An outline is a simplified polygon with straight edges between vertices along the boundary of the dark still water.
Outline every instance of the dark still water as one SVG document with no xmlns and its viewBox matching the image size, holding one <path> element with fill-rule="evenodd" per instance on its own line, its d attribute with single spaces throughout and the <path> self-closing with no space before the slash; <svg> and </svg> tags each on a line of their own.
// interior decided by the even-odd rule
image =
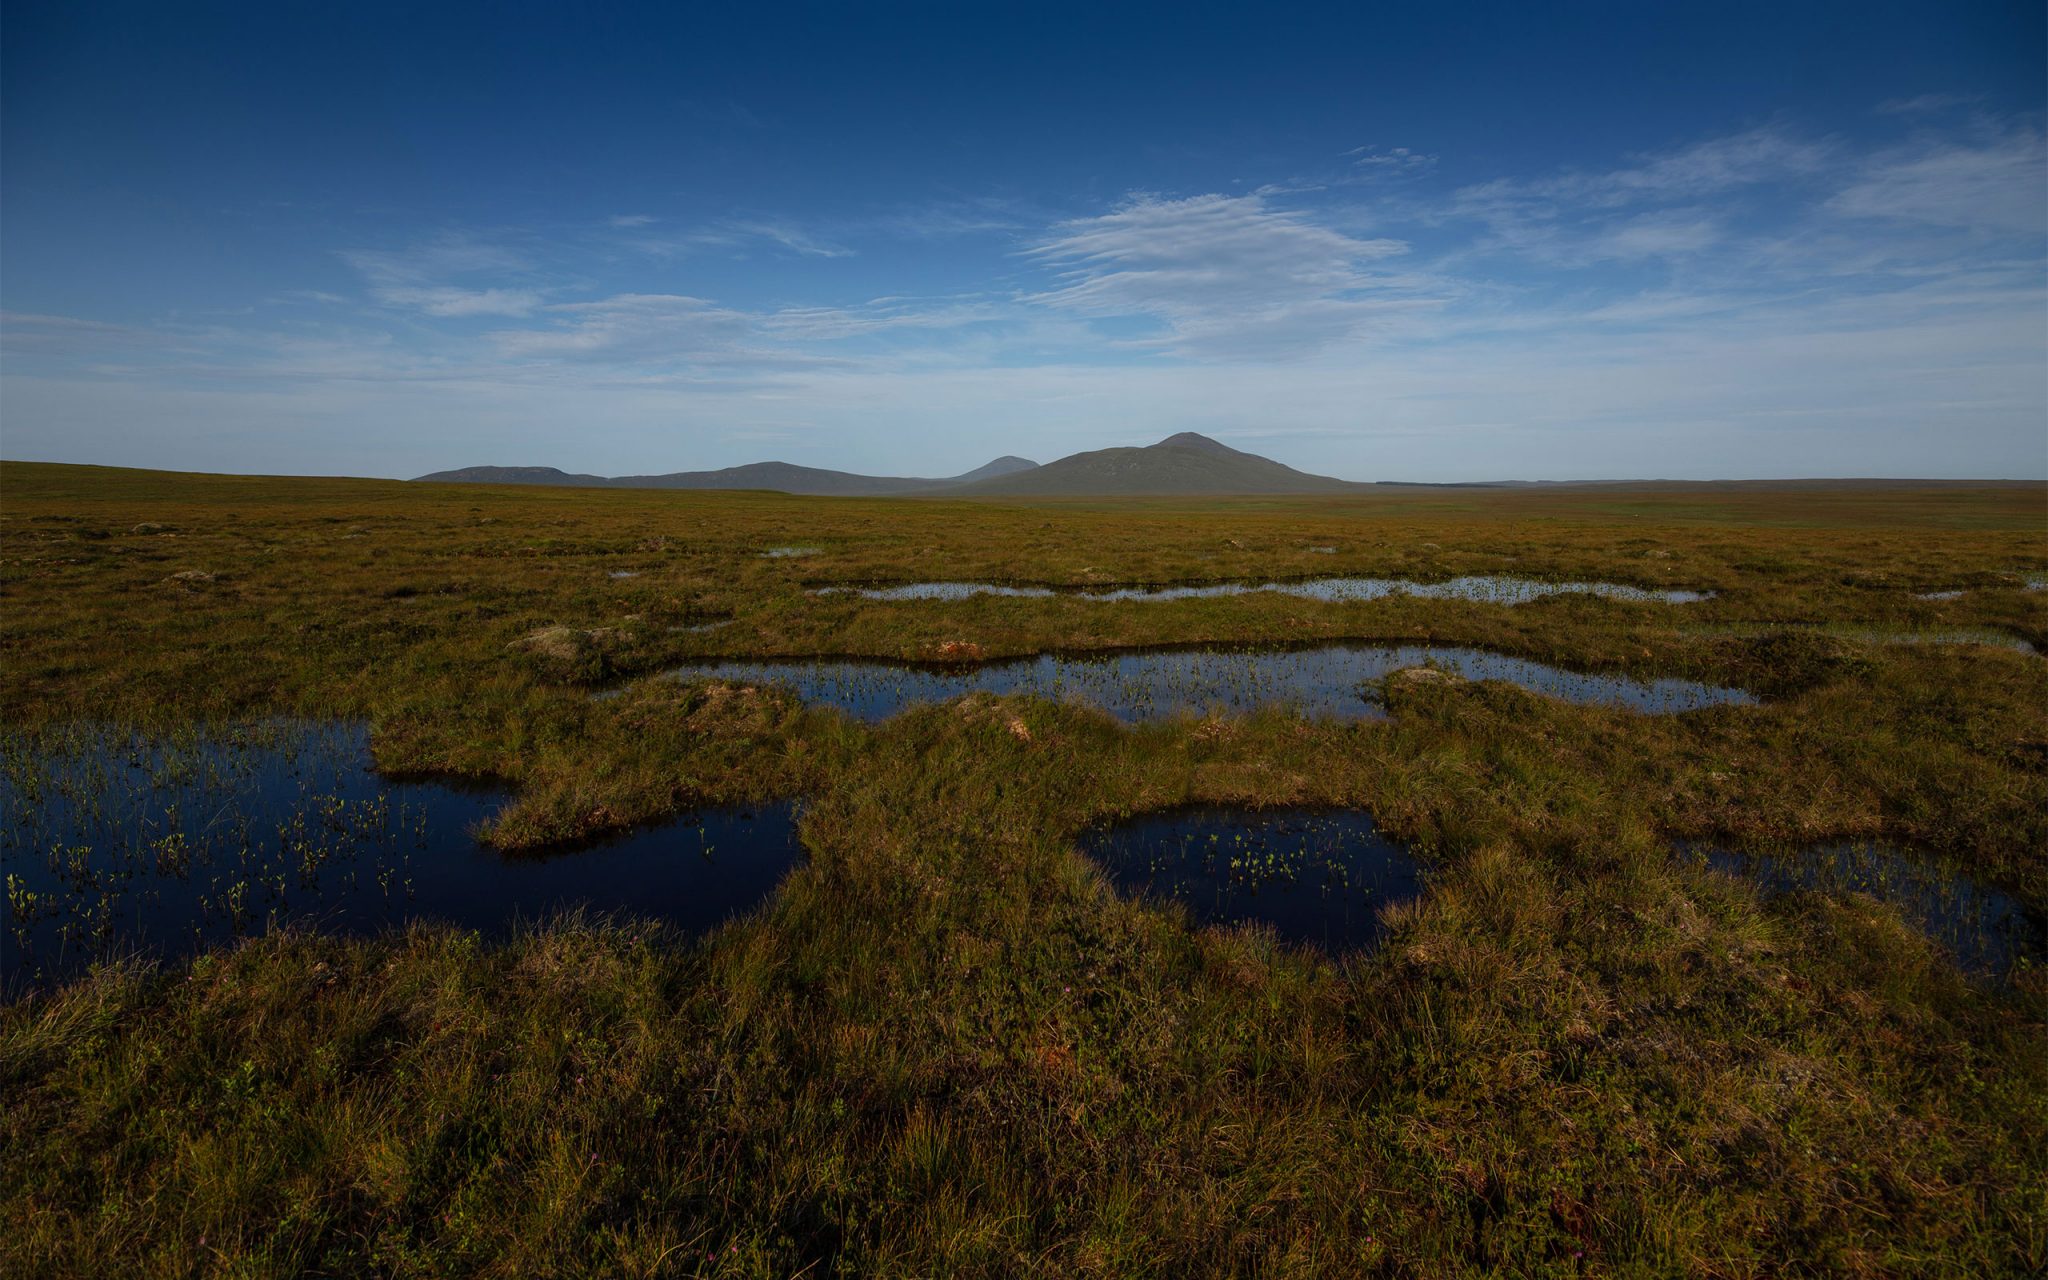
<svg viewBox="0 0 2048 1280">
<path fill-rule="evenodd" d="M 694 663 L 668 673 L 677 678 L 704 678 L 787 686 L 806 702 L 834 707 L 871 722 L 887 719 L 915 702 L 938 702 L 976 691 L 1079 700 L 1126 722 L 1156 721 L 1187 713 L 1245 714 L 1267 706 L 1288 706 L 1312 718 L 1361 719 L 1380 715 L 1365 686 L 1399 669 L 1429 664 L 1468 680 L 1499 680 L 1566 701 L 1606 705 L 1651 713 L 1674 713 L 1719 704 L 1748 705 L 1756 700 L 1745 691 L 1676 679 L 1640 680 L 1625 676 L 1581 673 L 1468 647 L 1394 646 L 1343 643 L 1289 650 L 1180 649 L 1066 656 L 1050 654 L 964 667 L 917 666 L 860 659 L 731 659 Z"/>
<path fill-rule="evenodd" d="M 505 856 L 475 843 L 469 831 L 505 801 L 502 792 L 429 781 L 394 781 L 371 772 L 365 725 L 292 722 L 152 742 L 104 732 L 74 731 L 61 741 L 9 742 L 0 778 L 0 860 L 8 893 L 0 945 L 0 988 L 70 972 L 98 957 L 139 951 L 170 957 L 287 923 L 346 933 L 372 932 L 419 917 L 501 934 L 513 925 L 577 907 L 657 919 L 694 932 L 761 903 L 800 856 L 792 804 L 703 810 L 593 846 L 547 856 Z"/>
<path fill-rule="evenodd" d="M 1800 849 L 1745 853 L 1718 847 L 1694 846 L 1693 851 L 1718 870 L 1756 882 L 1764 893 L 1773 895 L 1800 890 L 1864 893 L 1895 906 L 1906 919 L 1947 950 L 1965 971 L 2003 977 L 2018 964 L 2048 963 L 2048 921 L 2014 897 L 1927 857 L 1894 847 L 1860 842 L 1843 842 Z"/>
<path fill-rule="evenodd" d="M 1421 894 L 1419 868 L 1402 847 L 1378 835 L 1370 815 L 1360 811 L 1293 808 L 1263 809 L 1204 806 L 1146 815 L 1084 834 L 1080 847 L 1127 893 L 1183 903 L 1197 922 L 1228 924 L 1256 922 L 1271 926 L 1283 940 L 1319 946 L 1333 953 L 1372 947 L 1384 934 L 1379 912 L 1389 904 L 1411 900 Z"/>
</svg>

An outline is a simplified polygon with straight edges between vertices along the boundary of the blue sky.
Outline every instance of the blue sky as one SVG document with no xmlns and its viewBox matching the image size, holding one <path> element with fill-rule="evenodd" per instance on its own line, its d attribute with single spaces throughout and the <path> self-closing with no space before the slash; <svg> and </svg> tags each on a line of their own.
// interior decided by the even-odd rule
<svg viewBox="0 0 2048 1280">
<path fill-rule="evenodd" d="M 2048 164 L 2043 150 L 2044 27 L 2039 3 L 1202 5 L 454 6 L 8 3 L 0 16 L 0 456 L 203 470 L 398 475 L 485 462 L 616 473 L 716 467 L 769 458 L 890 474 L 949 474 L 1007 452 L 1038 458 L 1196 430 L 1305 468 L 1359 479 L 2048 475 Z"/>
</svg>

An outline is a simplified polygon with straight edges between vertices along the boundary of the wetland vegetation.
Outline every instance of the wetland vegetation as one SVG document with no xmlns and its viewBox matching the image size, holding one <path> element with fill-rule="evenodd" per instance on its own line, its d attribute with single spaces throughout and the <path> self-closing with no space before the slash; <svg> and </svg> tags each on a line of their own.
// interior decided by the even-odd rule
<svg viewBox="0 0 2048 1280">
<path fill-rule="evenodd" d="M 1208 806 L 1142 815 L 1086 834 L 1079 847 L 1125 892 L 1184 906 L 1192 919 L 1205 924 L 1259 922 L 1284 941 L 1314 944 L 1336 955 L 1377 944 L 1386 926 L 1385 907 L 1413 900 L 1421 891 L 1420 866 L 1406 849 L 1379 837 L 1369 815 L 1357 811 L 1284 808 L 1260 809 Z"/>
<path fill-rule="evenodd" d="M 2040 486 L 1424 489 L 1302 498 L 978 503 L 193 476 L 9 463 L 0 472 L 0 631 L 10 932 L 66 892 L 82 933 L 144 918 L 172 932 L 84 969 L 12 974 L 0 1021 L 0 1270 L 8 1274 L 1263 1275 L 2035 1274 L 2048 1267 L 2048 991 L 2037 940 L 2048 891 L 2048 593 Z M 755 879 L 706 918 L 695 882 L 664 880 L 699 832 L 746 812 L 769 833 L 731 863 Z M 1523 598 L 1409 590 L 1317 595 L 1208 587 L 1316 578 L 1438 584 L 1485 576 L 1561 585 Z M 1062 589 L 895 602 L 821 586 L 982 581 Z M 233 927 L 189 929 L 186 896 L 219 900 L 214 864 L 249 882 Z M 1572 692 L 1673 687 L 1741 692 L 1668 706 Z M 305 868 L 363 898 L 299 913 Z M 1133 663 L 1172 669 L 1165 683 L 1076 680 Z M 1088 598 L 1137 585 L 1203 588 L 1142 602 Z M 498 911 L 523 874 L 561 879 Z M 856 672 L 844 698 L 814 682 L 819 671 Z M 2014 642 L 1888 643 L 1942 632 Z M 570 900 L 606 910 L 527 920 Z"/>
<path fill-rule="evenodd" d="M 1736 850 L 1712 847 L 1701 850 L 1710 865 L 1772 894 L 1814 891 L 1841 896 L 1863 894 L 1898 908 L 1905 919 L 1936 941 L 1968 972 L 2003 976 L 2017 968 L 2030 975 L 2048 960 L 2048 914 L 2013 895 L 1977 882 L 1970 874 L 1937 857 L 1861 841 L 1842 841 L 1801 848 Z"/>
<path fill-rule="evenodd" d="M 380 776 L 373 771 L 364 724 L 277 720 L 151 738 L 82 724 L 40 738 L 33 753 L 14 749 L 0 765 L 0 863 L 4 863 L 9 932 L 0 955 L 0 982 L 12 987 L 77 973 L 94 960 L 139 953 L 174 956 L 289 924 L 328 932 L 372 933 L 421 918 L 504 936 L 520 925 L 579 909 L 649 915 L 683 932 L 698 932 L 759 904 L 799 856 L 792 803 L 708 808 L 569 850 L 504 858 L 480 847 L 471 834 L 504 801 L 501 791 L 484 783 Z"/>
<path fill-rule="evenodd" d="M 1573 702 L 1628 707 L 1648 713 L 1669 713 L 1717 704 L 1743 705 L 1755 701 L 1747 692 L 1684 680 L 1584 674 L 1467 647 L 1326 644 L 1296 649 L 1167 649 L 1042 656 L 986 662 L 908 664 L 856 659 L 717 660 L 684 665 L 672 677 L 786 687 L 806 703 L 826 705 L 870 721 L 890 718 L 917 702 L 936 702 L 975 692 L 1075 701 L 1128 723 L 1204 714 L 1242 715 L 1263 707 L 1283 707 L 1314 718 L 1357 719 L 1382 715 L 1384 682 L 1492 680 Z"/>
</svg>

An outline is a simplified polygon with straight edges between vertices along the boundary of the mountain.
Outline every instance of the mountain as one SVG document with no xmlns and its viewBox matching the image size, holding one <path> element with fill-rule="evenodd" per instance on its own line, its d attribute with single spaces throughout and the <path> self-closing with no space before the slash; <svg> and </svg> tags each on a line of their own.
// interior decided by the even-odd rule
<svg viewBox="0 0 2048 1280">
<path fill-rule="evenodd" d="M 1008 476 L 1033 469 L 1038 465 L 1022 457 L 1003 456 L 962 475 L 947 478 L 881 477 L 806 467 L 778 461 L 757 463 L 716 470 L 613 477 L 566 473 L 551 467 L 470 467 L 418 476 L 418 482 L 547 485 L 598 487 L 687 489 L 766 489 L 807 496 L 874 496 L 932 491 Z"/>
<path fill-rule="evenodd" d="M 678 489 L 746 489 L 769 490 L 804 496 L 871 496 L 906 492 L 958 482 L 901 477 L 877 477 L 808 467 L 777 461 L 770 461 L 708 471 L 617 477 L 608 483 L 618 487 Z"/>
<path fill-rule="evenodd" d="M 939 482 L 948 484 L 967 483 L 1034 469 L 1041 465 L 1027 459 L 1013 455 L 1005 455 L 949 481 Z"/>
<path fill-rule="evenodd" d="M 1148 447 L 1107 449 L 1073 454 L 1032 470 L 959 485 L 943 491 L 945 496 L 1135 496 L 1145 495 L 1334 493 L 1354 491 L 1362 486 L 1342 480 L 1302 472 L 1262 456 L 1233 449 L 1198 433 L 1180 432 Z"/>
<path fill-rule="evenodd" d="M 611 483 L 607 478 L 591 475 L 567 473 L 552 467 L 518 467 L 476 466 L 434 473 L 416 478 L 423 482 L 495 484 L 504 485 L 601 486 Z"/>
<path fill-rule="evenodd" d="M 876 496 L 925 494 L 933 496 L 1110 496 L 1339 493 L 1360 489 L 1354 483 L 1300 471 L 1262 456 L 1234 449 L 1199 433 L 1181 431 L 1147 447 L 1114 448 L 1074 454 L 1042 466 L 1020 457 L 1006 455 L 959 476 L 941 479 L 871 476 L 770 461 L 708 471 L 605 477 L 566 473 L 550 467 L 472 467 L 418 477 L 425 482 L 528 484 L 677 489 L 756 489 L 808 496 Z"/>
<path fill-rule="evenodd" d="M 1228 457 L 1245 458 L 1258 456 L 1230 448 L 1211 438 L 1194 432 L 1182 431 L 1160 440 L 1151 448 L 1192 448 Z"/>
</svg>

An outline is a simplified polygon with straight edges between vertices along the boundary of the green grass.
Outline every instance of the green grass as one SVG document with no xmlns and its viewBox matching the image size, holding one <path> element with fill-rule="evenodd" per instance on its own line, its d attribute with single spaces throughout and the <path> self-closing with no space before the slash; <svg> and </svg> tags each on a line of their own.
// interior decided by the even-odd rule
<svg viewBox="0 0 2048 1280">
<path fill-rule="evenodd" d="M 165 968 L 120 964 L 0 1007 L 0 1269 L 8 1274 L 1170 1275 L 2024 1275 L 2048 1265 L 2048 980 L 2025 968 L 2006 986 L 1967 979 L 1892 910 L 1859 895 L 1759 895 L 1673 851 L 1685 837 L 1767 844 L 1852 836 L 1909 843 L 2048 908 L 2048 661 L 2006 648 L 1877 644 L 1857 633 L 1952 627 L 2048 638 L 2048 597 L 2012 577 L 2048 567 L 2039 489 L 1421 492 L 1292 501 L 980 504 L 195 477 L 8 464 L 0 472 L 0 696 L 14 750 L 83 717 L 162 727 L 275 713 L 369 716 L 382 765 L 506 778 L 516 798 L 489 836 L 508 849 L 576 839 L 703 801 L 805 795 L 807 860 L 756 913 L 703 940 L 626 922 L 560 921 L 500 944 L 433 927 L 367 941 L 276 935 Z M 1505 685 L 1396 686 L 1389 721 L 1336 725 L 1272 714 L 1125 729 L 1080 707 L 977 697 L 868 727 L 782 697 L 635 678 L 699 654 L 927 656 L 951 640 L 997 654 L 1168 642 L 1294 642 L 1319 636 L 1473 643 L 1564 665 L 1741 684 L 1767 702 L 1661 718 L 1556 703 Z M 1091 823 L 1186 802 L 1360 804 L 1426 862 L 1431 882 L 1374 954 L 1330 958 L 1117 896 L 1073 840 Z M 1072 599 L 891 603 L 806 595 L 807 584 L 862 580 L 1180 581 L 1318 574 L 1441 578 L 1471 571 L 1716 589 L 1716 600 L 1679 607 L 1572 598 L 1514 607 L 1398 598 L 1347 606 L 1265 596 L 1114 607 Z M 519 641 L 554 626 L 589 633 L 554 655 Z M 759 550 L 794 543 L 820 555 L 765 561 Z"/>
</svg>

